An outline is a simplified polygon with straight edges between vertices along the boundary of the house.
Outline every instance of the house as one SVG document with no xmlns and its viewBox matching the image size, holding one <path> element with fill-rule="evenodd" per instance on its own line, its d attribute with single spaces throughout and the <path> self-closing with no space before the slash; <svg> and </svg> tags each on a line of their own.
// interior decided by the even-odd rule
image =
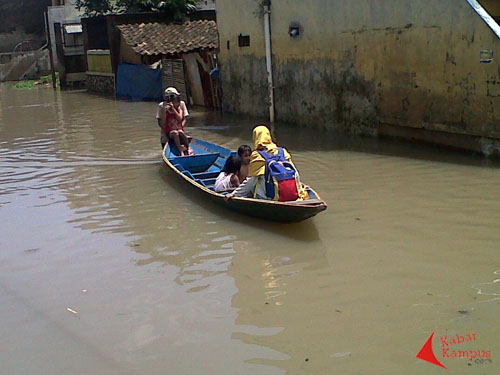
<svg viewBox="0 0 500 375">
<path fill-rule="evenodd" d="M 496 21 L 500 15 L 498 0 L 430 0 L 422 2 L 403 2 L 396 0 L 363 0 L 343 1 L 321 0 L 279 2 L 240 0 L 217 0 L 216 6 L 220 45 L 219 57 L 224 95 L 224 108 L 229 111 L 260 116 L 274 116 L 278 120 L 314 127 L 330 128 L 348 132 L 416 139 L 488 153 L 500 150 L 500 28 Z"/>
<path fill-rule="evenodd" d="M 136 88 L 139 83 L 134 77 L 139 76 L 129 69 L 135 67 L 136 72 L 141 65 L 150 65 L 161 61 L 163 68 L 163 73 L 162 77 L 163 87 L 174 86 L 178 88 L 185 100 L 191 104 L 212 107 L 216 107 L 215 90 L 209 73 L 215 66 L 214 56 L 218 47 L 218 38 L 216 22 L 207 20 L 185 22 L 181 24 L 172 24 L 156 23 L 128 24 L 116 26 L 120 31 L 120 63 L 117 76 L 117 96 L 127 96 L 129 93 L 120 91 L 120 82 L 122 81 L 131 89 Z M 120 68 L 125 67 L 131 73 L 121 77 Z"/>
<path fill-rule="evenodd" d="M 115 82 L 116 74 L 120 60 L 120 32 L 116 26 L 121 24 L 149 22 L 164 22 L 164 15 L 157 13 L 140 13 L 136 14 L 113 14 L 82 18 L 84 49 L 87 61 L 86 82 L 86 86 L 89 91 L 105 95 L 116 95 L 115 91 L 116 86 Z"/>
<path fill-rule="evenodd" d="M 191 104 L 216 107 L 220 96 L 214 88 L 209 73 L 215 66 L 214 57 L 218 47 L 218 36 L 216 23 L 212 20 L 201 19 L 180 24 L 166 23 L 163 15 L 156 13 L 109 15 L 83 19 L 84 41 L 88 64 L 87 79 L 87 88 L 92 91 L 108 94 L 116 94 L 118 98 L 156 100 L 161 98 L 161 88 L 173 85 L 183 94 L 184 100 Z M 209 10 L 202 14 L 211 16 Z M 161 72 L 157 69 L 163 67 Z M 201 17 L 199 12 L 197 18 Z"/>
</svg>

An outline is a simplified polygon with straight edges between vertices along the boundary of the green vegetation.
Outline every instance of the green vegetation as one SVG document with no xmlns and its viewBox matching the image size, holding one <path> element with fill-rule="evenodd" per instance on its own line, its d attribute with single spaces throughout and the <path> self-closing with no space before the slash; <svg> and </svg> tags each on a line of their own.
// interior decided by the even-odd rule
<svg viewBox="0 0 500 375">
<path fill-rule="evenodd" d="M 36 84 L 37 86 L 37 81 L 33 80 L 23 80 L 25 81 L 20 81 L 13 84 L 13 88 L 14 87 L 18 89 L 24 89 L 29 90 L 35 88 Z"/>
<path fill-rule="evenodd" d="M 47 75 L 45 76 L 41 76 L 38 82 L 41 84 L 52 83 L 52 75 Z M 55 73 L 56 77 L 56 84 L 59 85 L 59 73 L 57 72 Z"/>
<path fill-rule="evenodd" d="M 52 77 L 51 75 L 47 75 L 45 76 L 41 76 L 39 80 L 25 80 L 17 82 L 13 84 L 13 87 L 17 89 L 30 90 L 35 88 L 40 85 L 47 85 L 52 83 Z M 56 73 L 56 84 L 59 85 L 59 80 L 58 73 Z"/>
<path fill-rule="evenodd" d="M 185 15 L 195 10 L 199 0 L 76 0 L 75 7 L 79 10 L 83 9 L 86 16 L 94 16 L 112 13 L 129 13 L 154 12 L 163 13 L 173 20 L 180 21 L 184 19 Z"/>
</svg>

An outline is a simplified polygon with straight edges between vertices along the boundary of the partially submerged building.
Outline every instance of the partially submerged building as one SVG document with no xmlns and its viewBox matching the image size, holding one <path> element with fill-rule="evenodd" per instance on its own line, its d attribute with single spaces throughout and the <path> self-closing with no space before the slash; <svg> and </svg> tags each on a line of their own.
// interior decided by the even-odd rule
<svg viewBox="0 0 500 375">
<path fill-rule="evenodd" d="M 147 24 L 127 24 L 117 26 L 120 31 L 120 62 L 117 73 L 117 95 L 121 97 L 134 96 L 134 92 L 140 87 L 143 76 L 137 73 L 144 71 L 143 65 L 153 65 L 161 61 L 162 75 L 159 88 L 173 86 L 178 88 L 184 98 L 191 104 L 212 107 L 216 106 L 216 93 L 209 73 L 215 66 L 215 56 L 218 46 L 218 35 L 215 21 L 201 20 L 187 22 L 180 24 L 151 23 Z"/>
<path fill-rule="evenodd" d="M 218 33 L 215 21 L 206 19 L 185 22 L 181 24 L 166 23 L 161 14 L 153 13 L 110 15 L 83 19 L 85 48 L 88 62 L 87 81 L 87 88 L 92 91 L 108 94 L 115 94 L 118 98 L 134 100 L 160 100 L 163 88 L 170 86 L 176 86 L 187 103 L 215 107 L 218 102 L 218 96 L 209 74 L 215 66 L 214 56 L 218 48 Z"/>
<path fill-rule="evenodd" d="M 59 1 L 53 0 L 27 0 L 22 2 L 10 1 L 0 1 L 0 17 L 2 21 L 0 24 L 0 82 L 5 81 L 29 79 L 37 79 L 40 75 L 50 73 L 50 64 L 46 31 L 47 27 L 46 22 L 46 13 L 47 7 L 54 8 L 49 5 L 57 5 Z"/>
<path fill-rule="evenodd" d="M 456 147 L 497 153 L 500 140 L 500 51 L 499 1 L 494 0 L 434 0 L 411 2 L 392 0 L 320 0 L 279 2 L 248 0 L 217 0 L 217 19 L 221 46 L 219 55 L 225 110 L 267 117 L 271 99 L 276 119 L 313 127 L 333 128 L 351 132 L 394 136 L 423 140 Z M 269 65 L 272 79 L 268 80 L 266 61 Z M 270 100 L 269 87 L 274 95 Z M 267 44 L 265 30 L 269 30 Z M 263 8 L 269 6 L 270 13 Z"/>
<path fill-rule="evenodd" d="M 48 31 L 48 41 L 50 38 L 52 53 L 52 59 L 55 66 L 54 69 L 59 72 L 60 82 L 61 87 L 78 84 L 83 84 L 86 79 L 87 62 L 84 50 L 83 37 L 83 31 L 81 22 L 82 12 L 76 9 L 75 0 L 52 0 L 52 6 L 49 6 L 47 11 Z"/>
</svg>

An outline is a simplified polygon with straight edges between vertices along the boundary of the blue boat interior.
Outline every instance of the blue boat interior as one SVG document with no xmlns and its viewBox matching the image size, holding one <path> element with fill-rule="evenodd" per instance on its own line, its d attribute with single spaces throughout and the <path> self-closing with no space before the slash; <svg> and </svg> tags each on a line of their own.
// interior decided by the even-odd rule
<svg viewBox="0 0 500 375">
<path fill-rule="evenodd" d="M 177 148 L 173 143 L 169 143 L 166 152 L 166 156 L 171 163 L 182 173 L 189 178 L 195 181 L 201 185 L 213 190 L 216 179 L 224 165 L 227 158 L 231 155 L 236 153 L 226 148 L 198 139 L 193 139 L 190 144 L 194 152 L 194 155 L 179 157 L 180 153 Z"/>
<path fill-rule="evenodd" d="M 224 166 L 227 158 L 232 155 L 236 155 L 237 152 L 209 142 L 198 139 L 192 139 L 190 145 L 194 152 L 194 155 L 186 156 L 181 156 L 177 148 L 173 143 L 169 143 L 165 151 L 167 159 L 172 163 L 174 167 L 187 177 L 193 180 L 201 185 L 214 191 L 215 180 Z M 309 194 L 309 199 L 319 199 L 314 191 L 306 187 Z"/>
</svg>

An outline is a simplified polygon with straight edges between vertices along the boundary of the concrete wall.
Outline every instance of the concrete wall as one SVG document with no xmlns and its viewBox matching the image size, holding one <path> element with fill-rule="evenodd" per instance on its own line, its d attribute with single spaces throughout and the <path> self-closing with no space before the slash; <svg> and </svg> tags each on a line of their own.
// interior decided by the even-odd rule
<svg viewBox="0 0 500 375">
<path fill-rule="evenodd" d="M 18 53 L 0 53 L 0 82 L 5 81 L 14 81 L 26 79 L 35 79 L 44 74 L 48 74 L 50 70 L 50 66 L 48 50 L 39 50 L 34 52 Z M 1 62 L 6 61 L 5 64 Z"/>
<path fill-rule="evenodd" d="M 133 50 L 131 46 L 126 43 L 124 37 L 120 33 L 120 62 L 123 62 L 131 64 L 142 64 L 142 60 L 140 55 Z"/>
<path fill-rule="evenodd" d="M 500 40 L 465 0 L 421 0 L 417 2 L 402 2 L 398 0 L 284 0 L 273 2 L 271 17 L 276 114 L 278 120 L 313 126 L 342 129 L 351 132 L 376 134 L 390 126 L 495 138 L 500 138 L 500 66 L 496 58 L 489 64 L 480 64 L 480 50 L 492 50 L 497 57 L 500 53 Z M 217 15 L 220 43 L 221 76 L 224 92 L 224 108 L 229 111 L 264 116 L 268 114 L 263 19 L 258 13 L 260 0 L 217 0 Z M 250 47 L 238 47 L 239 33 L 250 36 Z M 300 26 L 301 36 L 292 38 L 288 32 L 291 25 Z"/>
</svg>

